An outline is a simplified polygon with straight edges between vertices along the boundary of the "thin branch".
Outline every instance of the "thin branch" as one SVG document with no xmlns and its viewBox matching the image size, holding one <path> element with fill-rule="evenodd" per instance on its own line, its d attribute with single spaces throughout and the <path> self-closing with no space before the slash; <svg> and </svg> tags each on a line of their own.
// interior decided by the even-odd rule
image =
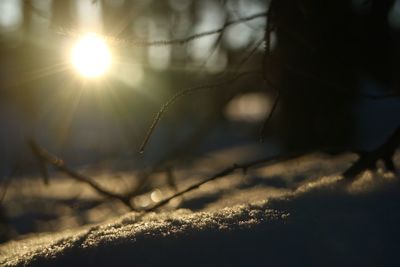
<svg viewBox="0 0 400 267">
<path fill-rule="evenodd" d="M 197 189 L 201 186 L 207 183 L 218 179 L 226 176 L 233 173 L 238 170 L 242 170 L 245 174 L 249 168 L 264 166 L 268 166 L 274 164 L 292 160 L 301 157 L 310 153 L 324 153 L 330 155 L 337 155 L 346 152 L 346 151 L 351 152 L 358 153 L 357 151 L 342 149 L 344 148 L 333 147 L 335 148 L 323 148 L 316 150 L 307 150 L 289 153 L 281 155 L 269 157 L 252 161 L 245 163 L 239 164 L 235 164 L 220 171 L 199 182 L 192 185 L 183 190 L 176 193 L 155 204 L 155 205 L 142 211 L 145 212 L 151 212 L 156 210 L 161 207 L 165 206 L 167 204 L 172 200 L 185 194 Z M 398 144 L 400 138 L 400 126 L 390 139 L 390 143 L 394 144 L 396 140 Z"/>
<path fill-rule="evenodd" d="M 113 44 L 123 46 L 141 46 L 145 47 L 152 46 L 157 46 L 180 45 L 184 45 L 190 42 L 200 38 L 208 36 L 222 33 L 228 28 L 235 25 L 262 17 L 264 17 L 268 14 L 265 11 L 260 13 L 256 13 L 250 16 L 244 17 L 224 23 L 222 27 L 212 30 L 205 31 L 201 32 L 182 38 L 173 39 L 169 40 L 155 40 L 151 41 L 130 39 L 126 39 L 109 36 L 103 36 L 107 41 Z M 57 29 L 56 28 L 56 32 L 61 35 L 75 36 L 79 36 L 79 33 L 74 31 L 61 28 Z"/>
<path fill-rule="evenodd" d="M 34 154 L 39 158 L 44 161 L 53 166 L 58 170 L 66 174 L 77 181 L 82 182 L 88 185 L 100 194 L 106 197 L 117 199 L 132 210 L 134 210 L 134 208 L 130 202 L 130 196 L 125 195 L 112 192 L 104 188 L 90 177 L 86 176 L 75 171 L 70 168 L 65 164 L 63 160 L 52 154 L 37 144 L 34 140 L 30 140 L 29 144 Z"/>
<path fill-rule="evenodd" d="M 182 90 L 170 98 L 161 108 L 157 113 L 154 118 L 152 124 L 151 124 L 139 149 L 140 153 L 144 152 L 145 148 L 149 141 L 158 123 L 161 119 L 165 112 L 167 112 L 168 108 L 173 104 L 179 99 L 184 96 L 198 91 L 207 90 L 224 86 L 232 83 L 243 76 L 250 75 L 260 74 L 260 72 L 256 72 L 245 72 L 236 74 L 233 78 L 225 80 L 220 82 L 209 84 L 201 85 L 194 87 Z"/>
<path fill-rule="evenodd" d="M 263 57 L 262 66 L 264 73 L 264 79 L 265 83 L 271 85 L 271 83 L 267 76 L 268 72 L 267 67 L 268 60 L 271 56 L 272 45 L 271 44 L 271 37 L 273 30 L 272 19 L 273 5 L 271 0 L 268 10 L 266 21 L 265 36 L 264 35 L 265 43 L 264 53 Z M 260 142 L 264 142 L 264 138 L 265 132 L 269 123 L 271 120 L 280 101 L 280 91 L 276 89 L 275 89 L 277 93 L 273 105 L 260 130 L 259 136 Z"/>
<path fill-rule="evenodd" d="M 240 14 L 238 3 L 240 1 L 229 1 L 230 3 L 229 8 L 232 12 L 235 17 L 242 17 L 242 14 Z M 261 30 L 261 28 L 260 27 L 256 27 L 252 25 L 247 21 L 243 24 L 245 25 L 250 29 L 256 31 Z"/>
<path fill-rule="evenodd" d="M 261 128 L 259 138 L 260 138 L 260 142 L 264 142 L 264 138 L 265 132 L 269 123 L 271 120 L 280 101 L 280 93 L 281 92 L 277 91 L 277 96 L 276 96 L 272 107 Z"/>
<path fill-rule="evenodd" d="M 254 42 L 247 46 L 245 50 L 247 51 L 243 54 L 245 54 L 242 58 L 234 67 L 235 71 L 238 72 L 245 63 L 253 56 L 264 41 L 262 37 L 260 41 Z M 203 62 L 202 67 L 203 69 L 211 57 L 216 51 L 220 43 L 221 43 L 224 32 L 220 32 L 220 33 L 213 46 L 206 60 Z M 225 74 L 227 73 L 228 69 L 225 69 L 220 75 L 221 77 Z"/>
<path fill-rule="evenodd" d="M 267 67 L 267 60 L 269 56 L 270 58 L 271 52 L 271 47 L 272 49 L 271 40 L 271 36 L 273 31 L 272 18 L 271 20 L 273 10 L 272 7 L 273 7 L 272 2 L 271 2 L 269 6 L 266 18 L 265 37 L 264 35 L 265 43 L 265 49 L 263 59 L 263 69 L 266 73 Z"/>
<path fill-rule="evenodd" d="M 219 83 L 205 85 L 201 85 L 196 87 L 186 89 L 179 92 L 172 97 L 164 104 L 154 118 L 152 123 L 148 131 L 142 144 L 139 149 L 140 153 L 143 153 L 147 144 L 148 144 L 150 138 L 162 116 L 167 110 L 170 105 L 180 98 L 187 94 L 189 94 L 197 91 L 202 90 L 210 89 L 223 86 L 231 83 L 235 81 L 239 78 L 246 75 L 253 74 L 257 74 L 257 72 L 245 72 L 236 74 L 233 78 L 223 81 Z M 248 54 L 243 57 L 236 67 L 237 73 L 243 65 L 254 55 L 258 48 L 263 42 L 262 38 L 260 41 L 256 42 L 254 47 L 250 50 Z M 224 76 L 225 72 L 220 75 L 220 76 Z"/>
<path fill-rule="evenodd" d="M 168 156 L 164 156 L 159 162 L 157 162 L 150 172 L 150 173 L 154 172 L 159 169 L 160 166 L 166 161 L 172 157 L 176 157 L 183 153 L 183 148 L 192 147 L 205 133 L 211 126 L 217 122 L 217 119 L 209 117 L 207 120 L 208 122 L 200 127 L 200 129 L 196 132 L 194 136 L 193 136 L 187 140 L 181 145 L 173 150 L 172 152 L 168 153 Z M 240 75 L 239 71 L 240 71 L 244 64 L 256 53 L 258 49 L 265 40 L 262 38 L 248 47 L 247 46 L 245 55 L 241 58 L 239 62 L 235 64 L 234 69 L 234 73 L 238 73 Z M 228 74 L 227 69 L 225 69 L 222 73 L 217 76 L 219 77 L 223 77 Z M 244 73 L 245 76 L 248 73 Z M 189 90 L 191 89 L 186 89 Z"/>
<path fill-rule="evenodd" d="M 250 168 L 262 165 L 264 166 L 273 164 L 279 162 L 286 161 L 302 156 L 308 152 L 299 152 L 277 156 L 274 156 L 256 160 L 241 164 L 234 164 L 233 166 L 226 168 L 219 172 L 218 172 L 203 180 L 190 186 L 183 190 L 178 192 L 167 198 L 159 202 L 153 206 L 144 210 L 144 212 L 149 212 L 154 211 L 163 206 L 167 204 L 172 200 L 194 190 L 207 183 L 222 177 L 229 175 L 238 170 L 245 172 Z"/>
<path fill-rule="evenodd" d="M 259 47 L 260 47 L 264 40 L 262 39 L 260 39 L 260 40 L 254 43 L 254 47 L 249 46 L 246 53 L 245 54 L 238 63 L 233 66 L 234 70 L 238 73 L 243 66 L 257 51 Z M 220 75 L 227 73 L 225 72 Z"/>
<path fill-rule="evenodd" d="M 225 22 L 223 26 L 217 29 L 206 31 L 194 34 L 187 37 L 169 40 L 144 41 L 138 41 L 122 40 L 127 44 L 135 46 L 154 46 L 177 45 L 183 45 L 197 39 L 207 36 L 221 33 L 229 27 L 248 21 L 256 19 L 261 17 L 265 17 L 267 14 L 265 11 L 260 13 L 256 13 L 250 16 L 239 18 L 240 19 Z"/>
<path fill-rule="evenodd" d="M 221 43 L 223 37 L 223 33 L 225 32 L 220 32 L 217 39 L 216 39 L 207 56 L 203 62 L 200 67 L 200 69 L 199 73 L 205 72 L 204 71 L 205 67 L 206 69 L 207 64 L 218 49 Z"/>
</svg>

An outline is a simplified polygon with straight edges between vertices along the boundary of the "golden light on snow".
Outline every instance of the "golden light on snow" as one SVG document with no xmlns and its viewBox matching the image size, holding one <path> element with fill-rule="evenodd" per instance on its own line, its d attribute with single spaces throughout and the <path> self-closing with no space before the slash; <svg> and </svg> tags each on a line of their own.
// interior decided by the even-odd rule
<svg viewBox="0 0 400 267">
<path fill-rule="evenodd" d="M 104 39 L 99 36 L 95 34 L 86 34 L 78 40 L 72 50 L 72 63 L 75 68 L 82 76 L 90 78 L 95 78 L 105 74 L 111 65 L 111 53 Z"/>
</svg>

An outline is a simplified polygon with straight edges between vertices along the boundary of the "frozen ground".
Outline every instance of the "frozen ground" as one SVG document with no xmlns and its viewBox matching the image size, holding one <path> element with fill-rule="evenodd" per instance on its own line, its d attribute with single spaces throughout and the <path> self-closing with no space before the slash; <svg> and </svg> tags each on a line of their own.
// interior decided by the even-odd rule
<svg viewBox="0 0 400 267">
<path fill-rule="evenodd" d="M 209 183 L 179 199 L 159 212 L 142 215 L 134 212 L 128 213 L 116 203 L 100 204 L 82 212 L 77 217 L 63 205 L 62 212 L 69 215 L 53 220 L 51 224 L 56 225 L 51 233 L 32 234 L 4 244 L 0 248 L 0 266 L 209 266 L 399 266 L 400 236 L 400 183 L 398 176 L 382 171 L 368 172 L 351 184 L 340 183 L 338 174 L 354 160 L 354 156 L 348 155 L 332 158 L 319 155 L 309 155 L 296 160 L 250 170 L 247 174 L 237 173 Z M 183 187 L 221 168 L 218 163 L 223 155 L 234 155 L 233 151 L 198 161 L 190 170 L 184 169 L 177 171 L 178 186 Z M 26 200 L 41 196 L 47 199 L 68 199 L 77 188 L 64 177 L 54 181 L 50 188 L 37 189 L 24 191 Z M 136 201 L 143 206 L 150 205 L 169 194 L 171 189 L 160 186 Z M 8 214 L 18 217 L 16 209 L 9 202 L 17 201 L 17 191 L 21 195 L 21 185 L 16 183 L 7 196 Z M 83 199 L 95 199 L 92 191 L 78 194 Z M 223 164 L 237 160 L 224 157 Z M 78 218 L 87 218 L 81 223 L 77 223 Z"/>
</svg>

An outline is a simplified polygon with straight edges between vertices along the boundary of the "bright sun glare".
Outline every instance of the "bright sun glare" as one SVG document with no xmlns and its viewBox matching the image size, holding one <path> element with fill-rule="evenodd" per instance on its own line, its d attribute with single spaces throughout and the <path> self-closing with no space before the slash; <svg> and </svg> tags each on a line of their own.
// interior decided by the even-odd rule
<svg viewBox="0 0 400 267">
<path fill-rule="evenodd" d="M 98 77 L 105 73 L 109 68 L 111 64 L 111 54 L 109 49 L 104 39 L 94 34 L 87 34 L 80 38 L 75 45 L 72 50 L 72 64 L 82 76 L 90 78 Z"/>
</svg>

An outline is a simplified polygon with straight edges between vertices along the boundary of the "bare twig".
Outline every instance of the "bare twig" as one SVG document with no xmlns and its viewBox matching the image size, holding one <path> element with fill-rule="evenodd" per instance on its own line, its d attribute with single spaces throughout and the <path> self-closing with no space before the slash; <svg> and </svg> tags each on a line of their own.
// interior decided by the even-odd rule
<svg viewBox="0 0 400 267">
<path fill-rule="evenodd" d="M 134 208 L 130 201 L 131 195 L 125 195 L 112 192 L 104 188 L 95 181 L 92 178 L 79 173 L 73 170 L 66 165 L 63 160 L 52 154 L 37 144 L 34 140 L 30 140 L 29 144 L 34 154 L 39 158 L 44 161 L 53 166 L 58 170 L 66 174 L 77 181 L 82 182 L 88 185 L 92 188 L 97 192 L 103 196 L 119 200 L 121 202 L 132 210 L 134 210 Z"/>
<path fill-rule="evenodd" d="M 209 182 L 228 175 L 238 170 L 245 172 L 250 168 L 257 166 L 263 166 L 273 164 L 279 162 L 290 160 L 301 156 L 307 153 L 305 152 L 297 152 L 299 153 L 294 153 L 277 156 L 274 156 L 256 160 L 241 164 L 235 164 L 232 166 L 224 169 L 199 182 L 192 185 L 183 190 L 178 192 L 167 198 L 159 202 L 153 206 L 143 211 L 148 212 L 154 211 L 163 206 L 167 204 L 172 200 L 183 195 L 200 187 L 200 186 Z"/>
<path fill-rule="evenodd" d="M 139 150 L 141 154 L 144 152 L 145 148 L 149 141 L 151 136 L 155 129 L 162 116 L 173 103 L 180 98 L 188 94 L 203 90 L 206 90 L 223 86 L 232 83 L 242 76 L 253 74 L 261 74 L 258 72 L 239 72 L 239 70 L 255 53 L 260 45 L 262 44 L 263 40 L 261 39 L 260 41 L 256 42 L 254 47 L 250 50 L 248 54 L 243 57 L 241 61 L 237 64 L 236 68 L 237 74 L 233 78 L 212 84 L 201 85 L 199 86 L 185 89 L 177 93 L 173 96 L 163 105 L 154 118 L 152 123 L 148 130 L 142 143 Z M 277 103 L 275 103 L 270 115 L 274 112 Z M 221 76 L 225 74 L 225 72 L 220 75 Z M 271 82 L 267 80 L 268 83 L 271 84 Z"/>
<path fill-rule="evenodd" d="M 201 186 L 207 183 L 218 179 L 226 176 L 233 173 L 238 170 L 242 170 L 245 174 L 249 168 L 272 165 L 272 164 L 279 163 L 295 159 L 301 157 L 310 153 L 324 153 L 330 155 L 336 155 L 348 152 L 351 152 L 360 154 L 360 152 L 352 150 L 341 148 L 336 147 L 334 148 L 322 148 L 317 150 L 313 150 L 315 149 L 288 153 L 282 155 L 274 156 L 247 162 L 248 163 L 235 164 L 220 171 L 199 182 L 192 185 L 183 190 L 176 193 L 155 204 L 155 205 L 144 210 L 144 212 L 149 212 L 154 211 L 161 207 L 166 205 L 172 200 L 185 194 L 197 189 Z M 400 126 L 389 140 L 390 146 L 396 144 L 398 146 L 400 139 Z M 346 172 L 342 175 L 346 178 Z M 361 169 L 364 170 L 365 168 Z"/>
<path fill-rule="evenodd" d="M 260 138 L 260 142 L 264 142 L 264 138 L 265 132 L 269 123 L 272 118 L 279 103 L 280 99 L 280 93 L 281 92 L 277 91 L 277 95 L 276 96 L 273 104 L 272 107 L 261 128 L 259 138 Z"/>
<path fill-rule="evenodd" d="M 250 45 L 245 49 L 246 51 L 244 55 L 240 61 L 234 66 L 234 71 L 238 72 L 241 68 L 255 53 L 260 46 L 264 41 L 263 37 L 262 39 L 256 42 L 250 43 Z M 211 49 L 209 54 L 206 59 L 203 63 L 202 68 L 206 65 L 208 61 L 216 51 L 220 43 L 221 43 L 224 32 L 220 32 L 218 37 L 215 41 L 212 48 Z M 220 74 L 221 77 L 225 74 L 227 73 L 228 69 L 224 69 L 226 70 Z"/>
<path fill-rule="evenodd" d="M 180 91 L 170 98 L 160 109 L 155 116 L 151 125 L 150 126 L 140 147 L 140 153 L 143 153 L 148 142 L 158 123 L 161 119 L 165 112 L 167 112 L 168 108 L 173 104 L 179 99 L 184 96 L 198 91 L 207 90 L 214 88 L 216 88 L 233 83 L 233 82 L 242 77 L 248 75 L 260 74 L 260 72 L 256 72 L 245 72 L 236 74 L 233 78 L 225 80 L 220 82 L 209 84 L 201 85 L 194 87 L 188 88 Z"/>
<path fill-rule="evenodd" d="M 260 47 L 263 42 L 263 39 L 258 40 L 260 41 L 255 42 L 253 47 L 251 47 L 252 45 L 247 49 L 248 51 L 241 59 L 234 67 L 233 65 L 234 71 L 239 72 L 245 63 L 256 53 L 258 48 Z M 225 71 L 222 75 L 226 73 L 228 71 Z"/>
<path fill-rule="evenodd" d="M 203 62 L 200 67 L 200 69 L 199 73 L 205 72 L 204 71 L 205 67 L 206 69 L 207 64 L 218 49 L 221 43 L 223 37 L 223 33 L 225 32 L 220 32 L 217 38 L 214 42 L 213 45 L 210 50 L 207 56 Z"/>
<path fill-rule="evenodd" d="M 241 15 L 239 10 L 240 9 L 238 5 L 239 1 L 230 1 L 229 9 L 230 10 L 231 10 L 234 16 L 238 18 L 243 17 L 242 13 Z M 249 21 L 245 21 L 244 25 L 245 25 L 250 29 L 256 31 L 261 30 L 261 28 L 257 27 L 254 26 L 249 23 Z"/>
<path fill-rule="evenodd" d="M 229 27 L 248 21 L 256 19 L 262 17 L 264 17 L 268 14 L 265 12 L 260 12 L 262 13 L 257 13 L 250 16 L 239 18 L 240 19 L 225 22 L 223 26 L 217 29 L 206 31 L 194 34 L 190 36 L 184 38 L 168 40 L 145 41 L 134 41 L 125 40 L 126 43 L 135 46 L 154 46 L 177 45 L 183 45 L 197 39 L 207 36 L 221 33 Z"/>
<path fill-rule="evenodd" d="M 272 18 L 271 20 L 273 10 L 272 7 L 273 7 L 272 2 L 271 2 L 269 6 L 266 18 L 266 24 L 264 40 L 265 38 L 265 48 L 263 60 L 263 70 L 266 72 L 267 67 L 266 69 L 267 60 L 271 53 L 271 36 L 273 31 Z"/>
<path fill-rule="evenodd" d="M 268 9 L 266 21 L 265 36 L 264 35 L 265 45 L 263 58 L 262 65 L 264 73 L 264 79 L 265 83 L 271 85 L 271 81 L 268 78 L 268 73 L 267 66 L 268 60 L 271 56 L 272 45 L 271 44 L 271 36 L 273 31 L 272 18 L 273 6 L 271 1 Z M 271 120 L 280 101 L 280 91 L 275 87 L 276 96 L 271 109 L 267 117 L 266 117 L 260 130 L 259 137 L 260 142 L 264 142 L 264 136 L 268 125 Z"/>
<path fill-rule="evenodd" d="M 189 147 L 193 148 L 205 135 L 209 128 L 216 124 L 218 120 L 217 116 L 213 115 L 208 116 L 205 123 L 200 126 L 194 133 L 194 134 L 180 145 L 174 149 L 160 160 L 161 161 L 157 162 L 150 172 L 151 173 L 159 170 L 162 165 L 168 160 L 174 157 L 181 156 L 185 150 Z M 236 65 L 235 63 L 234 72 L 238 73 L 241 69 L 244 64 L 252 57 L 263 42 L 263 38 L 258 41 L 259 42 L 253 43 L 248 51 Z M 227 74 L 228 74 L 226 70 L 218 76 L 222 77 Z"/>
<path fill-rule="evenodd" d="M 256 13 L 250 16 L 244 17 L 234 20 L 225 22 L 222 27 L 212 30 L 200 32 L 186 37 L 168 40 L 156 40 L 152 41 L 129 39 L 119 38 L 111 36 L 103 36 L 107 41 L 114 45 L 121 46 L 140 46 L 144 47 L 153 46 L 181 45 L 184 45 L 193 41 L 200 38 L 208 36 L 222 33 L 228 28 L 235 25 L 262 17 L 264 17 L 268 14 L 265 11 L 260 13 Z M 55 30 L 59 35 L 75 36 L 75 37 L 80 35 L 80 33 L 68 29 L 60 28 Z"/>
</svg>

